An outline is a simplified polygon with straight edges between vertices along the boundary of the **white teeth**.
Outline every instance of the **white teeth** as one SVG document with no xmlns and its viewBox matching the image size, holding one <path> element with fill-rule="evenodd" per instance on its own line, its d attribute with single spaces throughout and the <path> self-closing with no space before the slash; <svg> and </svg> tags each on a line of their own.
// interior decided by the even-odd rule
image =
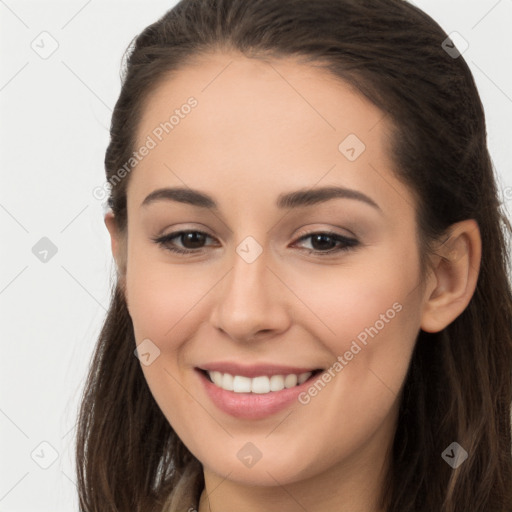
<svg viewBox="0 0 512 512">
<path fill-rule="evenodd" d="M 293 374 L 289 374 L 291 375 L 287 375 L 284 380 L 284 385 L 286 388 L 290 388 L 297 385 L 297 379 L 298 381 L 297 375 Z"/>
<path fill-rule="evenodd" d="M 284 389 L 284 377 L 281 375 L 274 375 L 269 378 L 270 389 L 272 391 L 279 391 L 283 389 Z"/>
<path fill-rule="evenodd" d="M 246 393 L 251 392 L 251 383 L 252 379 L 247 377 L 236 375 L 238 376 L 234 376 L 233 381 L 233 391 L 237 393 Z"/>
<path fill-rule="evenodd" d="M 298 382 L 299 385 L 303 383 L 310 377 L 312 373 L 311 372 L 307 372 L 299 375 Z"/>
<path fill-rule="evenodd" d="M 260 376 L 260 377 L 253 378 L 251 384 L 251 390 L 253 393 L 257 393 L 262 394 L 270 392 L 270 380 L 268 377 L 264 376 Z"/>
<path fill-rule="evenodd" d="M 233 388 L 233 383 L 234 379 L 232 375 L 226 373 L 222 375 L 222 383 L 218 385 L 224 389 L 229 391 L 233 391 L 234 387 Z"/>
<path fill-rule="evenodd" d="M 290 388 L 303 383 L 312 376 L 312 372 L 307 372 L 297 375 L 297 374 L 265 376 L 260 376 L 253 378 L 238 375 L 234 376 L 230 374 L 216 371 L 207 371 L 208 374 L 215 385 L 225 390 L 232 391 L 239 393 L 249 393 L 264 394 L 275 391 L 280 391 L 286 388 Z"/>
<path fill-rule="evenodd" d="M 210 377 L 215 384 L 220 387 L 222 387 L 222 383 L 223 379 L 221 372 L 215 371 L 213 371 L 209 373 Z"/>
</svg>

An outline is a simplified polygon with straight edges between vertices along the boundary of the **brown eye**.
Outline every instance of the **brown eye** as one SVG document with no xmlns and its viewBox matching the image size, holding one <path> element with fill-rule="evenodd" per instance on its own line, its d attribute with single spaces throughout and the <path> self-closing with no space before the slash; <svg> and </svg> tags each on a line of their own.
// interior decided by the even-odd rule
<svg viewBox="0 0 512 512">
<path fill-rule="evenodd" d="M 297 242 L 308 239 L 311 239 L 311 249 L 306 248 L 307 252 L 311 254 L 327 255 L 348 250 L 360 244 L 359 241 L 355 239 L 345 237 L 333 232 L 315 232 L 304 235 Z"/>
<path fill-rule="evenodd" d="M 212 238 L 208 234 L 201 231 L 188 230 L 188 231 L 183 230 L 181 231 L 174 232 L 152 240 L 160 245 L 169 250 L 181 254 L 185 254 L 197 252 L 200 252 L 207 238 Z M 175 239 L 181 242 L 182 247 L 176 246 Z"/>
</svg>

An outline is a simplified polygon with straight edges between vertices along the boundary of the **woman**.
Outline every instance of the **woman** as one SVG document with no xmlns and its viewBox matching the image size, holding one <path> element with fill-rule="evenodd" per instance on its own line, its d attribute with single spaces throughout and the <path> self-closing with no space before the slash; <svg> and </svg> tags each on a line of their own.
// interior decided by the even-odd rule
<svg viewBox="0 0 512 512">
<path fill-rule="evenodd" d="M 402 0 L 184 0 L 136 38 L 129 54 L 122 89 L 112 117 L 111 140 L 105 158 L 111 210 L 105 217 L 118 270 L 112 301 L 95 353 L 81 407 L 76 453 L 81 511 L 372 511 L 401 512 L 512 511 L 511 407 L 512 387 L 511 289 L 507 278 L 506 234 L 511 228 L 502 212 L 486 140 L 485 117 L 468 65 L 442 29 L 422 11 Z"/>
</svg>

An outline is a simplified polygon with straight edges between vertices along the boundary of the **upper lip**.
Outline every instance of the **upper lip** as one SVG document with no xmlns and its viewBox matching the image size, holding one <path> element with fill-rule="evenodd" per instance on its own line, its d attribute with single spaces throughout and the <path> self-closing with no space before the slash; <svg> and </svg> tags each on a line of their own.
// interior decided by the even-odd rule
<svg viewBox="0 0 512 512">
<path fill-rule="evenodd" d="M 251 365 L 243 365 L 233 362 L 218 362 L 214 363 L 203 364 L 197 368 L 208 371 L 217 371 L 230 374 L 234 376 L 236 375 L 248 377 L 252 378 L 260 376 L 284 375 L 295 374 L 300 375 L 301 373 L 312 372 L 319 369 L 318 367 L 294 367 L 282 365 L 267 364 L 263 363 Z"/>
</svg>

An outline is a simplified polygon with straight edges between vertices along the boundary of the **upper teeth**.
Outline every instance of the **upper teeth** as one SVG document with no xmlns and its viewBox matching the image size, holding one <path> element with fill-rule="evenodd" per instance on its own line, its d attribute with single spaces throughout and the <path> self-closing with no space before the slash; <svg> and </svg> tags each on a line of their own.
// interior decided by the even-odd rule
<svg viewBox="0 0 512 512">
<path fill-rule="evenodd" d="M 274 391 L 279 391 L 285 388 L 290 388 L 303 383 L 312 375 L 312 372 L 307 372 L 297 375 L 297 374 L 265 376 L 260 376 L 253 378 L 238 375 L 234 376 L 230 374 L 217 371 L 208 371 L 208 374 L 215 385 L 225 390 L 240 393 L 247 393 L 249 392 L 262 394 Z"/>
</svg>

